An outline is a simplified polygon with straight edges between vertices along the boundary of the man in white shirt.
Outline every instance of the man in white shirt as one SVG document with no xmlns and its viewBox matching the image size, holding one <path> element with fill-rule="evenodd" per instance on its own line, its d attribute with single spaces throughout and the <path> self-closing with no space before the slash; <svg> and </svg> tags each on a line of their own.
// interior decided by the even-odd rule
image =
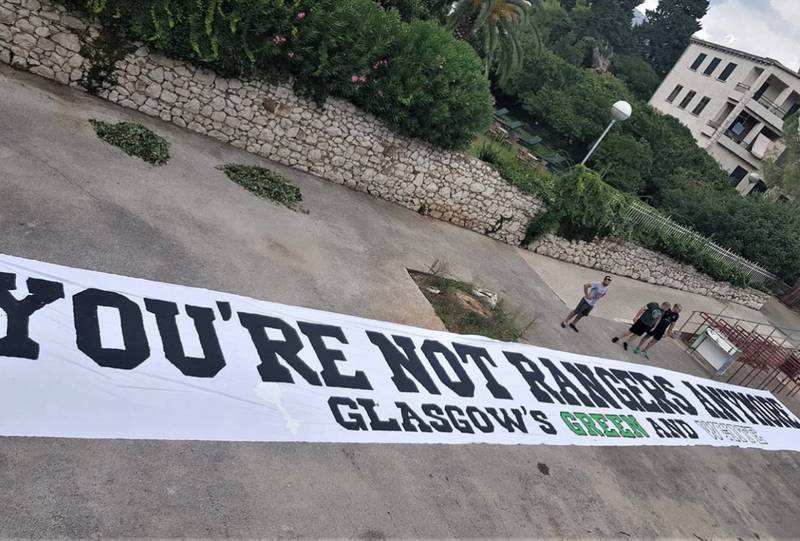
<svg viewBox="0 0 800 541">
<path fill-rule="evenodd" d="M 591 282 L 583 285 L 584 295 L 575 309 L 571 311 L 565 319 L 561 323 L 561 328 L 566 328 L 567 324 L 574 332 L 579 332 L 575 324 L 589 314 L 599 299 L 606 295 L 609 286 L 612 280 L 610 276 L 605 276 L 602 282 Z"/>
</svg>

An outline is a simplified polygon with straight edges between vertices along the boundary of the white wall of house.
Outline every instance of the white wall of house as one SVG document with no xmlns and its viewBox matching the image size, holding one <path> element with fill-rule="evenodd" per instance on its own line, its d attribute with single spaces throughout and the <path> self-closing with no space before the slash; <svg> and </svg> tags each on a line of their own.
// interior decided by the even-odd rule
<svg viewBox="0 0 800 541">
<path fill-rule="evenodd" d="M 800 75 L 773 60 L 693 38 L 690 44 L 654 94 L 649 103 L 658 110 L 675 117 L 690 129 L 698 145 L 707 150 L 729 174 L 735 175 L 737 185 L 743 174 L 759 173 L 764 157 L 775 153 L 776 147 L 774 143 L 782 133 L 784 117 L 800 106 Z"/>
</svg>

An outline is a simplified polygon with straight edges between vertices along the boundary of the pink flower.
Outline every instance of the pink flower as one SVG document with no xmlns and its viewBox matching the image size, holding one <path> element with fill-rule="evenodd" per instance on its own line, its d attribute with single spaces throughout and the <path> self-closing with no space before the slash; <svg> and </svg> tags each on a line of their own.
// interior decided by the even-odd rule
<svg viewBox="0 0 800 541">
<path fill-rule="evenodd" d="M 354 74 L 351 78 L 351 82 L 355 83 L 358 82 L 359 78 L 359 76 L 355 75 Z"/>
<path fill-rule="evenodd" d="M 282 36 L 275 36 L 272 41 L 277 45 L 280 45 L 286 42 L 287 40 L 288 39 Z"/>
<path fill-rule="evenodd" d="M 306 15 L 306 13 L 301 11 L 297 15 L 297 19 L 300 20 L 304 19 Z"/>
<path fill-rule="evenodd" d="M 294 53 L 292 52 L 288 52 L 290 53 L 287 53 L 288 58 L 292 59 L 294 57 Z"/>
</svg>

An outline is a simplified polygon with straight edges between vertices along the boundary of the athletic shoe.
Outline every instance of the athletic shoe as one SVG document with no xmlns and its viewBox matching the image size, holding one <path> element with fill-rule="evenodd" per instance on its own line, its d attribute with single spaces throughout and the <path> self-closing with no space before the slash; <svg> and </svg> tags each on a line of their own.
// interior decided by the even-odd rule
<svg viewBox="0 0 800 541">
<path fill-rule="evenodd" d="M 627 342 L 623 342 L 623 347 L 627 352 L 628 348 L 628 344 Z"/>
<path fill-rule="evenodd" d="M 561 322 L 560 325 L 562 328 L 566 328 L 566 324 L 563 322 Z"/>
<path fill-rule="evenodd" d="M 635 347 L 633 350 L 633 353 L 638 355 L 639 353 L 640 355 L 640 351 L 639 347 Z"/>
<path fill-rule="evenodd" d="M 645 358 L 649 360 L 650 358 L 648 353 L 646 352 L 642 352 L 642 354 Z"/>
<path fill-rule="evenodd" d="M 617 343 L 619 341 L 619 337 L 615 337 L 611 339 L 612 344 L 613 343 Z"/>
<path fill-rule="evenodd" d="M 579 332 L 579 331 L 575 325 L 573 324 L 569 324 L 569 326 L 572 330 L 576 332 L 576 333 Z"/>
</svg>

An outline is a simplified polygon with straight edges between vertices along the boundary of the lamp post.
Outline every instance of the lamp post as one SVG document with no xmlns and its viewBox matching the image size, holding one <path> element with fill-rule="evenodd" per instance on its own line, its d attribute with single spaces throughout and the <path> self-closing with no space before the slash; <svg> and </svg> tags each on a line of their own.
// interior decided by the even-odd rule
<svg viewBox="0 0 800 541">
<path fill-rule="evenodd" d="M 585 164 L 597 148 L 607 134 L 617 121 L 621 122 L 626 120 L 631 116 L 632 108 L 628 102 L 624 101 L 618 101 L 611 106 L 611 114 L 612 120 L 581 162 L 581 166 Z"/>
</svg>

